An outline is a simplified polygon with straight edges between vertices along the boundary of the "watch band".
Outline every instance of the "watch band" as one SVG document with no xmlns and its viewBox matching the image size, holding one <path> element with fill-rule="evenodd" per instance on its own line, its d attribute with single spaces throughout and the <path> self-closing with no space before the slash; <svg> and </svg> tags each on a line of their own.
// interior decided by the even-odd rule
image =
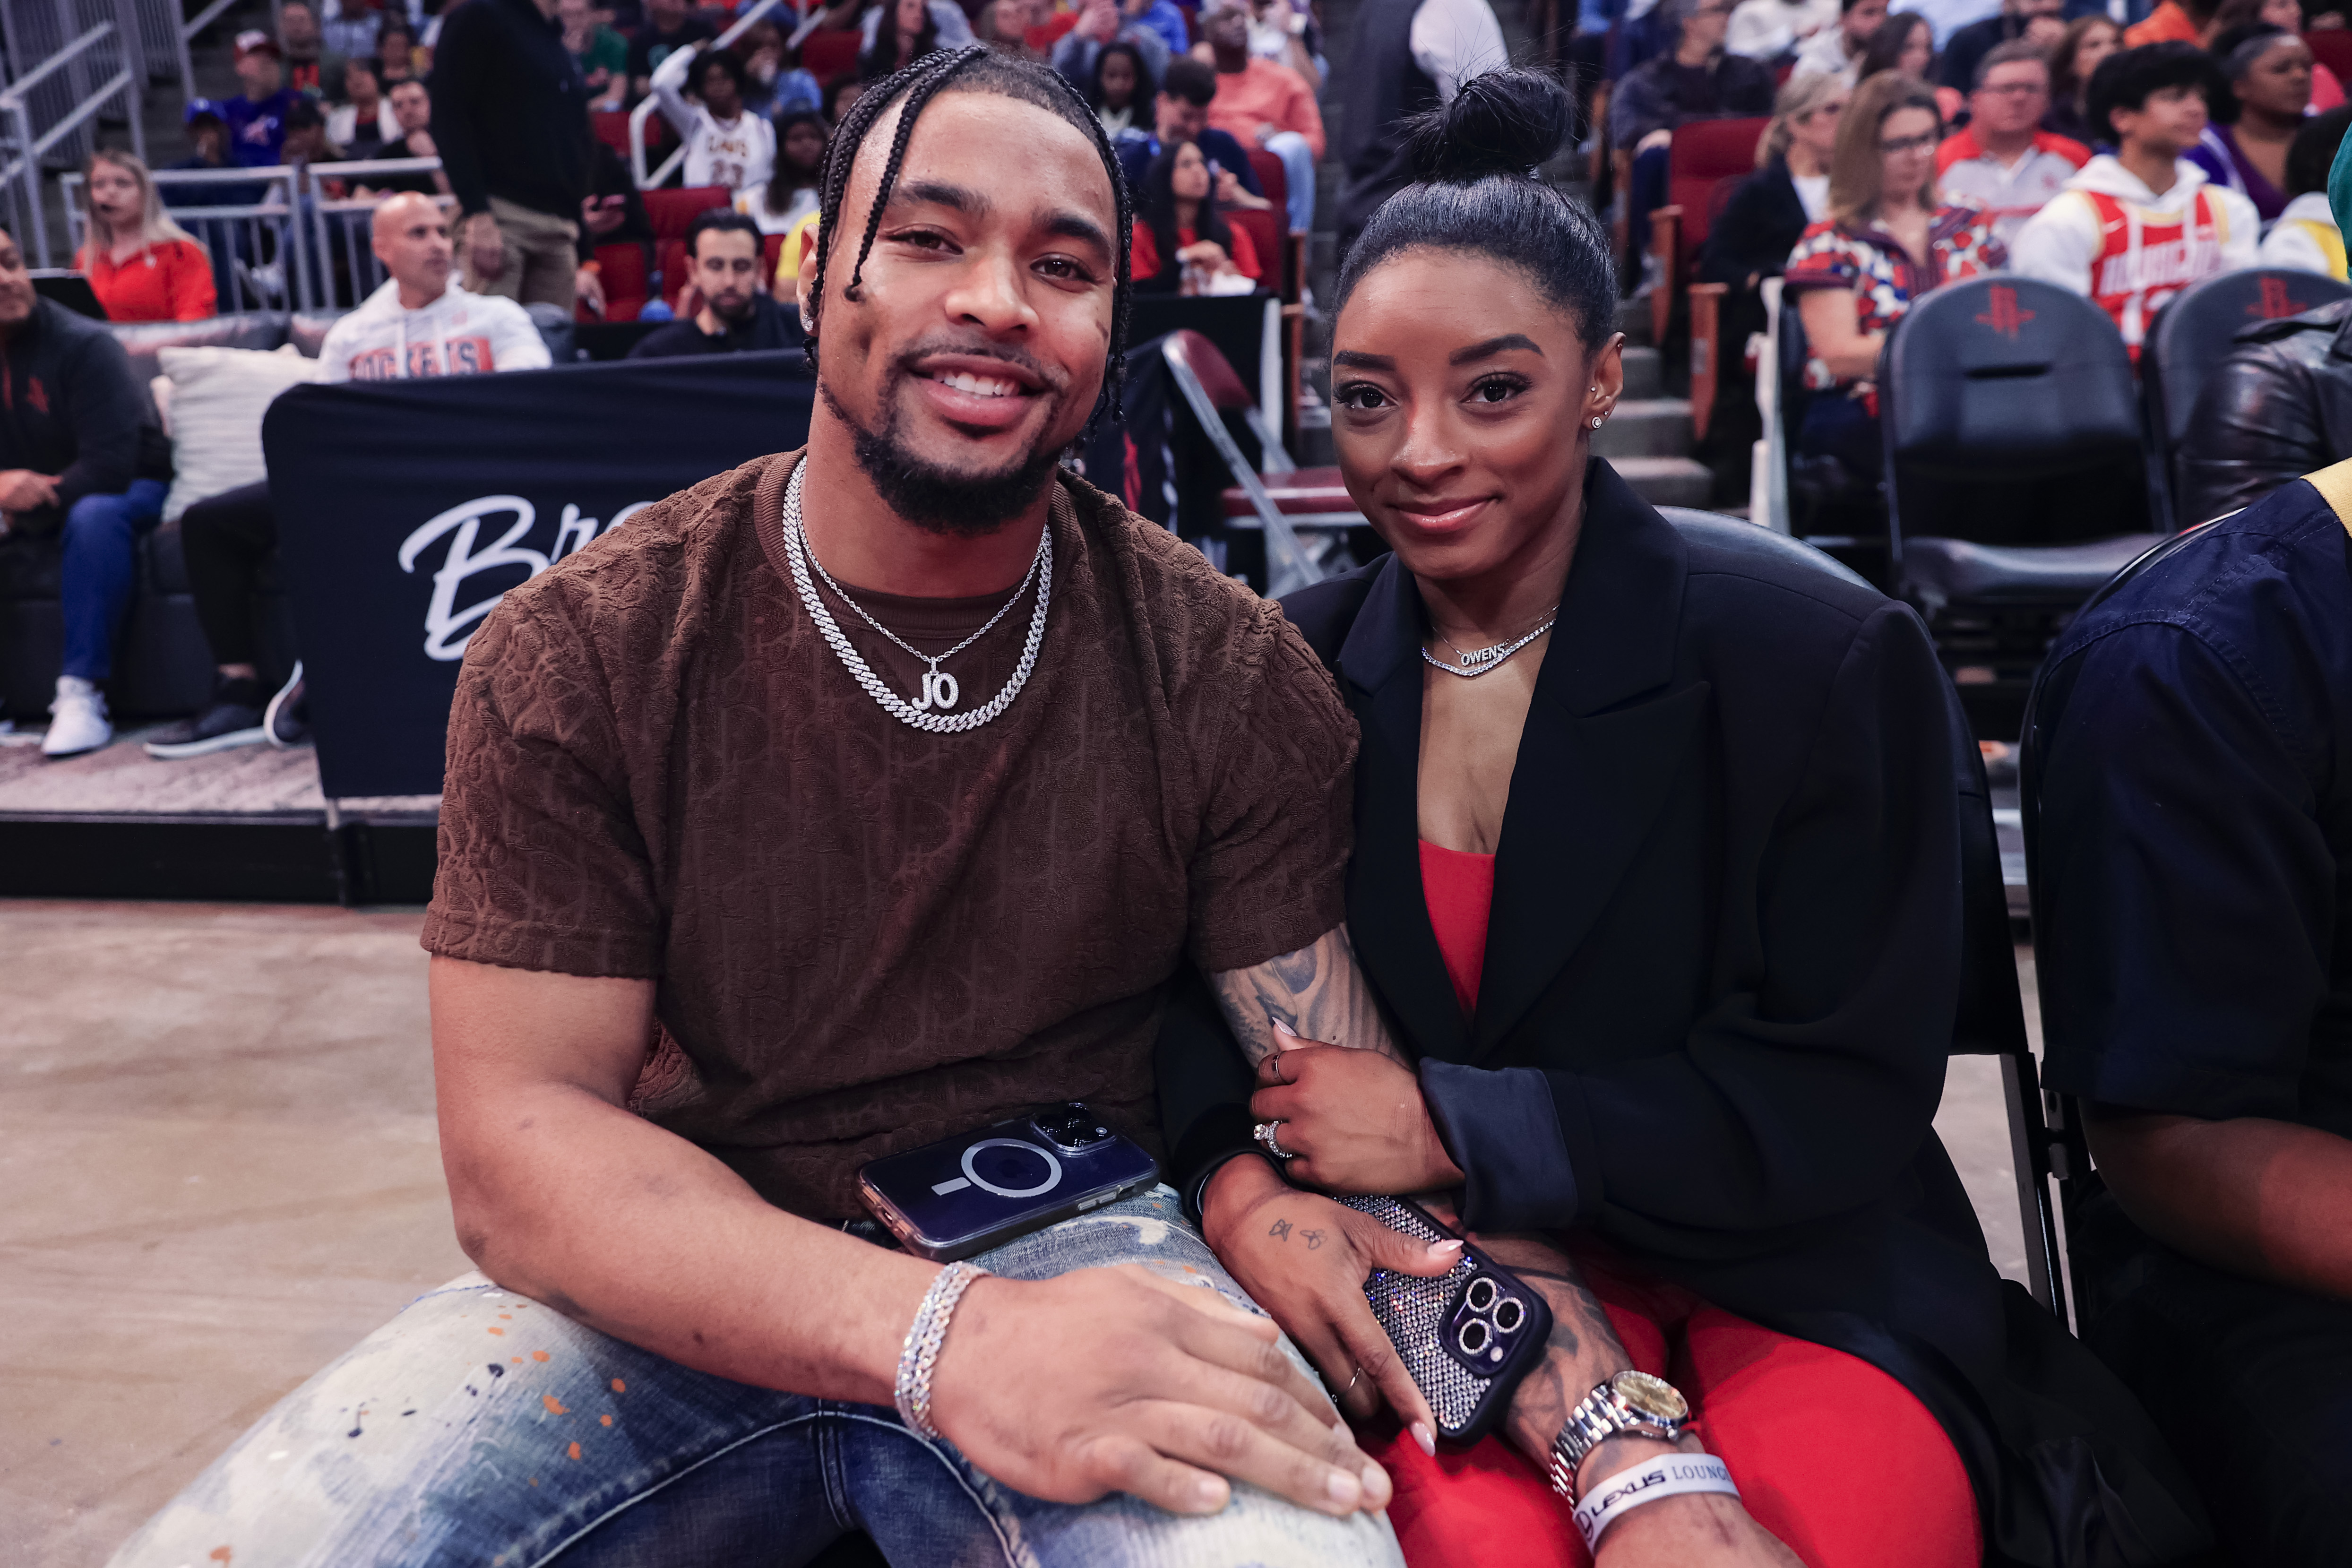
<svg viewBox="0 0 2352 1568">
<path fill-rule="evenodd" d="M 1583 1459 L 1602 1442 L 1616 1436 L 1638 1436 L 1671 1443 L 1678 1436 L 1686 1420 L 1664 1418 L 1634 1409 L 1617 1390 L 1619 1377 L 1644 1378 L 1645 1373 L 1620 1373 L 1601 1383 L 1572 1410 L 1551 1445 L 1548 1474 L 1554 1491 L 1571 1502 L 1575 1502 L 1577 1472 Z M 1679 1401 L 1681 1396 L 1660 1380 L 1648 1379 Z"/>
</svg>

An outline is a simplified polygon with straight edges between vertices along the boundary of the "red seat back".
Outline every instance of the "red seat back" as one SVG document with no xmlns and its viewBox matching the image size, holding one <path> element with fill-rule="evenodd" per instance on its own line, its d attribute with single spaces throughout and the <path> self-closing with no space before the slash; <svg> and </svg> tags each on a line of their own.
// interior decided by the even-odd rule
<svg viewBox="0 0 2352 1568">
<path fill-rule="evenodd" d="M 1754 171 L 1756 149 L 1769 121 L 1765 118 L 1696 121 L 1675 129 L 1669 160 L 1667 202 L 1682 206 L 1681 236 L 1684 258 L 1695 256 L 1705 242 L 1710 222 L 1724 189 Z"/>
<path fill-rule="evenodd" d="M 607 304 L 604 321 L 635 321 L 649 296 L 646 252 L 643 244 L 631 241 L 597 246 L 594 254 Z M 593 319 L 583 310 L 582 320 Z"/>
<path fill-rule="evenodd" d="M 763 241 L 761 278 L 763 286 L 772 288 L 779 265 L 787 235 L 781 233 L 765 235 Z"/>
<path fill-rule="evenodd" d="M 656 241 L 657 261 L 662 272 L 661 298 L 674 308 L 681 291 L 689 279 L 691 267 L 683 239 L 669 238 Z"/>
<path fill-rule="evenodd" d="M 1276 215 L 1287 215 L 1286 173 L 1280 159 L 1262 149 L 1251 148 L 1246 154 L 1264 195 Z M 1287 227 L 1286 216 L 1283 216 L 1283 227 Z"/>
<path fill-rule="evenodd" d="M 1222 412 L 1255 409 L 1256 401 L 1247 386 L 1213 341 L 1192 329 L 1181 329 L 1171 335 L 1173 345 L 1199 380 L 1213 406 Z"/>
<path fill-rule="evenodd" d="M 1283 283 L 1286 226 L 1280 220 L 1279 210 L 1225 209 L 1222 215 L 1229 226 L 1247 232 L 1260 267 L 1259 283 L 1267 290 L 1280 292 Z"/>
<path fill-rule="evenodd" d="M 836 77 L 855 72 L 862 37 L 860 30 L 853 29 L 824 29 L 811 34 L 801 45 L 801 65 L 822 85 L 829 85 Z"/>
<path fill-rule="evenodd" d="M 657 241 L 681 240 L 694 217 L 711 207 L 731 207 L 733 193 L 722 185 L 666 190 L 648 190 L 642 193 L 651 227 Z"/>
<path fill-rule="evenodd" d="M 2315 60 L 2348 84 L 2352 84 L 2352 30 L 2341 28 L 2327 28 L 2303 34 L 2304 41 L 2311 49 Z"/>
<path fill-rule="evenodd" d="M 622 110 L 600 110 L 592 112 L 590 118 L 593 130 L 597 138 L 625 160 L 628 153 L 628 112 Z"/>
</svg>

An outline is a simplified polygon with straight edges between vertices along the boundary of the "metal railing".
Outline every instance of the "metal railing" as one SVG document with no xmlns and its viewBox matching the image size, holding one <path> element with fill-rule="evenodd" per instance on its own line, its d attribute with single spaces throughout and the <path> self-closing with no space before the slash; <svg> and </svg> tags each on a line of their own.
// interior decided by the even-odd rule
<svg viewBox="0 0 2352 1568">
<path fill-rule="evenodd" d="M 157 170 L 152 174 L 173 217 L 205 244 L 213 259 L 218 310 L 223 313 L 268 309 L 320 311 L 353 307 L 383 285 L 387 274 L 371 247 L 373 210 L 387 195 L 331 196 L 319 192 L 330 181 L 349 189 L 367 184 L 370 176 L 435 174 L 442 167 L 437 157 L 353 161 L 312 166 L 295 164 L 252 169 Z M 69 256 L 86 243 L 88 218 L 79 174 L 61 179 L 73 243 Z M 438 195 L 444 206 L 454 206 L 454 197 Z M 208 189 L 223 198 L 205 201 Z"/>
<path fill-rule="evenodd" d="M 683 162 L 687 149 L 682 142 L 649 176 L 646 168 L 646 127 L 651 116 L 660 111 L 656 97 L 650 93 L 631 110 L 628 127 L 629 165 L 634 183 L 640 189 L 652 189 L 663 184 Z M 711 49 L 728 47 L 752 25 L 784 4 L 784 0 L 760 0 L 709 46 Z M 823 16 L 822 7 L 814 5 L 791 39 L 796 44 Z"/>
<path fill-rule="evenodd" d="M 145 150 L 140 100 L 145 72 L 130 47 L 138 40 L 131 0 L 114 0 L 115 19 L 93 25 L 0 92 L 0 116 L 10 160 L 0 170 L 0 184 L 7 190 L 17 236 L 31 237 L 30 250 L 42 266 L 50 264 L 47 226 L 39 184 L 44 158 L 61 144 L 72 141 L 71 161 L 79 163 L 89 152 L 86 127 L 111 100 L 119 100 L 134 151 L 143 159 Z M 58 97 L 48 84 L 60 76 L 75 100 L 43 131 L 36 132 L 36 94 L 47 103 Z M 91 68 L 104 64 L 100 47 L 112 42 L 115 68 L 103 82 L 90 83 Z"/>
</svg>

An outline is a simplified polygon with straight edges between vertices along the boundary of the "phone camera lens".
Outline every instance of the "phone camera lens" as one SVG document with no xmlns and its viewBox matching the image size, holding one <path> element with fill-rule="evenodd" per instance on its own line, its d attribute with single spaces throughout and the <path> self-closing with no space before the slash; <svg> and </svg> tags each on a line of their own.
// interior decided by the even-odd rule
<svg viewBox="0 0 2352 1568">
<path fill-rule="evenodd" d="M 1471 1310 L 1483 1313 L 1493 1308 L 1498 1292 L 1497 1288 L 1491 1279 L 1481 1276 L 1471 1283 L 1465 1296 L 1465 1303 Z"/>
<path fill-rule="evenodd" d="M 1457 1342 L 1465 1354 L 1475 1357 L 1485 1352 L 1491 1340 L 1491 1332 L 1486 1321 L 1474 1320 L 1464 1324 L 1458 1334 Z"/>
<path fill-rule="evenodd" d="M 1526 1316 L 1524 1306 L 1516 1299 L 1505 1299 L 1495 1310 L 1493 1319 L 1496 1331 L 1506 1334 L 1515 1332 L 1521 1327 Z"/>
</svg>

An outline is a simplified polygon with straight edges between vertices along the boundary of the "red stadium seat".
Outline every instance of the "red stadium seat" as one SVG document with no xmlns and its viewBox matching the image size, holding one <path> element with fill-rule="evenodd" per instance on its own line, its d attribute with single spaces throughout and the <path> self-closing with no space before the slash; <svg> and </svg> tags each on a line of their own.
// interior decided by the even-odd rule
<svg viewBox="0 0 2352 1568">
<path fill-rule="evenodd" d="M 1221 214 L 1228 224 L 1247 233 L 1261 266 L 1260 287 L 1278 293 L 1284 281 L 1284 253 L 1287 239 L 1276 212 L 1230 208 Z"/>
<path fill-rule="evenodd" d="M 693 218 L 709 208 L 731 206 L 733 193 L 722 185 L 665 190 L 647 190 L 642 193 L 649 222 L 656 240 L 682 239 Z"/>
<path fill-rule="evenodd" d="M 625 161 L 629 149 L 627 111 L 618 110 L 593 111 L 590 117 L 592 127 L 598 140 L 609 146 Z"/>
<path fill-rule="evenodd" d="M 661 298 L 675 310 L 680 293 L 689 279 L 690 267 L 683 239 L 666 238 L 656 241 L 656 260 L 661 271 Z"/>
<path fill-rule="evenodd" d="M 1301 521 L 1343 519 L 1351 523 L 1361 521 L 1359 510 L 1347 490 L 1339 468 L 1312 468 L 1260 476 L 1263 489 L 1284 516 Z M 1251 519 L 1256 516 L 1252 498 L 1239 487 L 1223 491 L 1224 515 L 1235 519 Z"/>
<path fill-rule="evenodd" d="M 2304 33 L 2303 37 L 2318 64 L 2326 67 L 2340 79 L 2352 83 L 2352 29 L 2328 28 Z"/>
<path fill-rule="evenodd" d="M 855 73 L 862 36 L 857 29 L 825 29 L 811 34 L 801 45 L 801 66 L 821 84 L 828 86 L 838 77 Z"/>
<path fill-rule="evenodd" d="M 1261 148 L 1252 148 L 1247 151 L 1248 161 L 1264 195 L 1277 215 L 1285 215 L 1284 221 L 1286 227 L 1287 198 L 1286 171 L 1280 159 Z"/>
<path fill-rule="evenodd" d="M 1706 237 L 1713 216 L 1732 184 L 1754 171 L 1755 150 L 1769 121 L 1766 118 L 1693 121 L 1675 129 L 1669 155 L 1668 204 L 1651 213 L 1651 246 L 1660 263 L 1660 280 L 1651 296 L 1654 342 L 1665 342 L 1675 294 L 1684 287 Z"/>
<path fill-rule="evenodd" d="M 772 287 L 781 258 L 784 243 L 787 237 L 785 234 L 778 233 L 766 235 L 763 239 L 761 277 L 765 285 Z"/>
<path fill-rule="evenodd" d="M 636 319 L 649 296 L 647 264 L 645 247 L 637 242 L 620 242 L 597 247 L 594 253 L 607 303 L 604 321 L 629 321 Z M 583 309 L 578 313 L 581 320 L 595 320 Z"/>
</svg>

